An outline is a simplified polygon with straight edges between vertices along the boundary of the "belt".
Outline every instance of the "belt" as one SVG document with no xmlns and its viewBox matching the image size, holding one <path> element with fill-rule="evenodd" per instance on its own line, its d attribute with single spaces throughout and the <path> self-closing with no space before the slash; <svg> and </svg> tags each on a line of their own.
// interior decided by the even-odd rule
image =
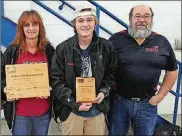
<svg viewBox="0 0 182 136">
<path fill-rule="evenodd" d="M 119 99 L 123 98 L 134 101 L 138 102 L 141 101 L 147 101 L 153 96 L 144 97 L 146 98 L 133 97 L 129 98 L 131 97 L 122 96 L 116 93 L 115 92 L 116 99 Z"/>
<path fill-rule="evenodd" d="M 150 99 L 151 98 L 129 98 L 130 100 L 135 101 L 146 101 Z"/>
</svg>

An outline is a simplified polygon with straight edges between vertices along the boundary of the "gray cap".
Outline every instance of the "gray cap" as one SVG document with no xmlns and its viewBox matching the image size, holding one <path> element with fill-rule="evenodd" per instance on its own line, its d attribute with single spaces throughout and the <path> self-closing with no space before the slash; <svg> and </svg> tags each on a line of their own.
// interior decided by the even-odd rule
<svg viewBox="0 0 182 136">
<path fill-rule="evenodd" d="M 86 4 L 85 6 L 77 8 L 75 12 L 75 14 L 72 20 L 72 21 L 77 18 L 83 16 L 92 15 L 96 17 L 96 10 L 94 8 L 90 7 L 89 8 Z"/>
</svg>

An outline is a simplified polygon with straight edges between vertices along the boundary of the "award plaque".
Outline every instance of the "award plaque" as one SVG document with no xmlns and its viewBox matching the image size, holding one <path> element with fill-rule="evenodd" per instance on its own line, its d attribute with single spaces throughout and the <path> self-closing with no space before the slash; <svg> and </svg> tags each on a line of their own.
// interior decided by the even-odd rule
<svg viewBox="0 0 182 136">
<path fill-rule="evenodd" d="M 94 102 L 96 97 L 95 84 L 95 78 L 88 78 L 76 77 L 76 102 L 81 103 L 88 103 L 86 102 L 92 103 L 96 103 Z"/>
<path fill-rule="evenodd" d="M 6 72 L 6 87 L 7 91 L 6 94 L 8 99 L 11 98 L 26 98 L 35 97 L 46 96 L 50 96 L 49 85 L 48 72 L 47 63 L 40 63 L 38 64 L 23 64 L 7 65 L 5 66 Z"/>
</svg>

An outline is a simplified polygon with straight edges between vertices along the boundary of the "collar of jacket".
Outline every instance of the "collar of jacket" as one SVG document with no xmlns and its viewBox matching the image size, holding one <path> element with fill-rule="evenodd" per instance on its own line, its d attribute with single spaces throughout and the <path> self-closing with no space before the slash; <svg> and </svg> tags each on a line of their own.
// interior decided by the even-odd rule
<svg viewBox="0 0 182 136">
<path fill-rule="evenodd" d="M 77 32 L 74 36 L 74 40 L 73 45 L 74 43 L 73 47 L 79 49 L 79 43 L 78 45 L 79 41 L 78 35 Z M 98 40 L 99 38 L 96 33 L 94 29 L 92 40 L 91 43 L 93 45 L 94 45 L 98 43 Z"/>
<path fill-rule="evenodd" d="M 55 51 L 54 47 L 50 44 L 52 43 L 48 43 L 46 47 L 46 52 L 45 50 L 46 54 L 47 55 L 51 55 L 53 51 L 54 52 Z"/>
<path fill-rule="evenodd" d="M 18 57 L 18 53 L 19 47 L 18 45 L 12 45 L 14 46 L 13 51 L 12 55 L 13 53 L 11 60 L 11 64 L 15 64 Z M 47 56 L 48 56 L 52 54 L 53 51 L 54 53 L 54 47 L 49 43 L 48 43 L 45 50 L 47 51 L 45 51 L 46 55 Z"/>
</svg>

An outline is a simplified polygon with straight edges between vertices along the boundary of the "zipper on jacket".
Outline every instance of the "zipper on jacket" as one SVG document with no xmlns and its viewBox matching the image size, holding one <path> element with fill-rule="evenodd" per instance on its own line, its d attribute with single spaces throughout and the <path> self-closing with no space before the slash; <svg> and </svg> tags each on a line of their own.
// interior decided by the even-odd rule
<svg viewBox="0 0 182 136">
<path fill-rule="evenodd" d="M 12 121 L 11 132 L 13 132 L 14 124 L 15 112 L 15 100 L 13 103 L 13 114 Z"/>
<path fill-rule="evenodd" d="M 18 55 L 18 47 L 14 47 L 15 51 L 14 49 L 12 60 L 11 58 L 11 64 L 15 64 L 15 61 L 17 61 Z M 13 114 L 11 127 L 11 131 L 13 131 L 14 122 L 15 116 L 15 101 L 13 101 Z M 15 58 L 15 59 L 14 60 L 14 58 Z"/>
</svg>

